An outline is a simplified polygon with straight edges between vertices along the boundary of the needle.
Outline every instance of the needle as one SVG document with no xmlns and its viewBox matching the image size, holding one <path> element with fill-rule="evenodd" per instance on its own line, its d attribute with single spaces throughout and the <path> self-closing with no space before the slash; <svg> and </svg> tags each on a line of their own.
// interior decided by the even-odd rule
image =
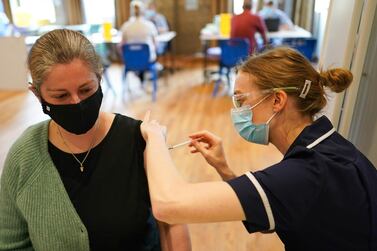
<svg viewBox="0 0 377 251">
<path fill-rule="evenodd" d="M 175 148 L 189 144 L 192 140 L 189 140 L 185 141 L 181 143 L 171 146 L 168 147 L 168 150 L 171 150 Z"/>
</svg>

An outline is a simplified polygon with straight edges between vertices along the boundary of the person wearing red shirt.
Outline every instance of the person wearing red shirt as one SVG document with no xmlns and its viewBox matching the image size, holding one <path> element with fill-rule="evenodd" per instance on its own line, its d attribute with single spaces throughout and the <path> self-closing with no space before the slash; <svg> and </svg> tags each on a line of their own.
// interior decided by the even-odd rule
<svg viewBox="0 0 377 251">
<path fill-rule="evenodd" d="M 266 34 L 267 30 L 264 21 L 257 15 L 251 13 L 251 2 L 246 0 L 243 5 L 244 12 L 240 14 L 233 16 L 231 22 L 231 38 L 245 38 L 249 39 L 250 45 L 250 53 L 254 53 L 257 47 L 257 43 L 255 37 L 255 33 L 257 32 L 261 34 L 263 40 L 263 44 L 266 45 L 267 43 L 267 39 Z"/>
</svg>

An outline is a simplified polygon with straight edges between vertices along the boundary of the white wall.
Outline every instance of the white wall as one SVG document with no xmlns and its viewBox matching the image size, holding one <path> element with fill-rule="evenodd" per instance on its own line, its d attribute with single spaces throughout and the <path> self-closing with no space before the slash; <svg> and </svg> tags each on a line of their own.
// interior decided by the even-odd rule
<svg viewBox="0 0 377 251">
<path fill-rule="evenodd" d="M 355 106 L 364 67 L 368 45 L 370 38 L 377 2 L 376 0 L 363 0 L 365 1 L 357 1 L 360 6 L 359 24 L 357 32 L 355 36 L 354 48 L 353 53 L 351 60 L 351 70 L 354 76 L 354 80 L 353 82 L 347 91 L 342 109 L 341 119 L 339 125 L 339 132 L 343 135 L 348 138 L 349 134 Z M 362 6 L 361 2 L 365 2 Z"/>
<path fill-rule="evenodd" d="M 362 75 L 360 79 L 360 83 L 355 104 L 348 136 L 349 140 L 357 146 L 359 150 L 363 152 L 373 164 L 377 167 L 377 111 L 376 113 L 377 101 L 376 97 L 377 91 L 377 83 L 376 85 L 377 73 L 376 69 L 377 61 L 377 12 L 375 15 L 368 45 L 367 54 L 362 71 Z"/>
<path fill-rule="evenodd" d="M 354 81 L 346 93 L 337 94 L 331 93 L 329 103 L 324 112 L 331 120 L 340 133 L 347 138 L 354 108 L 363 67 L 375 10 L 377 2 L 376 0 L 331 0 L 324 39 L 321 52 L 319 64 L 325 68 L 332 67 L 344 67 L 350 69 L 354 76 Z"/>
<path fill-rule="evenodd" d="M 351 27 L 353 13 L 355 10 L 355 3 L 359 0 L 331 0 L 328 12 L 327 22 L 325 34 L 323 40 L 319 62 L 319 65 L 325 69 L 332 67 L 342 67 L 349 68 L 350 62 L 348 53 L 352 53 L 348 47 L 348 37 L 353 37 L 354 30 L 352 26 Z M 334 125 L 338 124 L 340 109 L 340 105 L 343 99 L 343 94 L 337 94 L 331 93 L 329 96 L 329 101 L 328 106 L 324 109 L 324 113 L 330 118 Z"/>
<path fill-rule="evenodd" d="M 24 39 L 23 37 L 0 37 L 0 90 L 27 90 L 27 68 L 26 64 L 27 56 L 27 51 Z"/>
</svg>

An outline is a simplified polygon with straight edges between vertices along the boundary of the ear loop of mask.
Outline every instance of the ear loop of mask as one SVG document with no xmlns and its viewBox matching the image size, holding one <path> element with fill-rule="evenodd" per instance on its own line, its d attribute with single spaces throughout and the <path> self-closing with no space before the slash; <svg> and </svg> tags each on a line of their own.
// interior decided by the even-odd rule
<svg viewBox="0 0 377 251">
<path fill-rule="evenodd" d="M 273 94 L 270 94 L 266 96 L 259 101 L 257 103 L 250 107 L 250 109 L 253 109 L 254 108 L 261 103 L 266 99 L 272 95 Z"/>
<path fill-rule="evenodd" d="M 279 112 L 275 112 L 267 121 L 266 123 L 268 126 L 271 121 Z"/>
<path fill-rule="evenodd" d="M 269 125 L 270 121 L 279 113 L 277 112 L 276 112 L 267 120 L 266 124 Z"/>
</svg>

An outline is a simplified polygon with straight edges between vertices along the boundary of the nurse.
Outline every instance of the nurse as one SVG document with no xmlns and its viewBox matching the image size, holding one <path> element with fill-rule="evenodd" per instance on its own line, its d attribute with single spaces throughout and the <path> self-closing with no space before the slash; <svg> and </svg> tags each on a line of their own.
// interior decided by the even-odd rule
<svg viewBox="0 0 377 251">
<path fill-rule="evenodd" d="M 242 221 L 249 232 L 276 232 L 285 245 L 286 250 L 377 250 L 376 240 L 377 236 L 377 171 L 370 161 L 348 141 L 336 132 L 329 119 L 324 116 L 314 119 L 326 104 L 325 88 L 340 93 L 352 83 L 352 75 L 350 71 L 338 68 L 317 72 L 303 56 L 294 50 L 287 48 L 278 48 L 255 57 L 251 57 L 238 68 L 233 99 L 234 107 L 230 112 L 235 128 L 244 139 L 252 143 L 265 144 L 272 143 L 284 156 L 282 161 L 261 171 L 255 172 L 236 177 L 228 166 L 219 137 L 205 131 L 191 135 L 193 152 L 200 152 L 209 164 L 215 168 L 225 181 L 192 184 L 185 181 L 178 173 L 171 159 L 165 143 L 165 127 L 161 126 L 147 113 L 141 127 L 142 134 L 146 141 L 146 166 L 154 216 L 159 220 L 170 223 L 192 223 L 224 221 Z"/>
</svg>

